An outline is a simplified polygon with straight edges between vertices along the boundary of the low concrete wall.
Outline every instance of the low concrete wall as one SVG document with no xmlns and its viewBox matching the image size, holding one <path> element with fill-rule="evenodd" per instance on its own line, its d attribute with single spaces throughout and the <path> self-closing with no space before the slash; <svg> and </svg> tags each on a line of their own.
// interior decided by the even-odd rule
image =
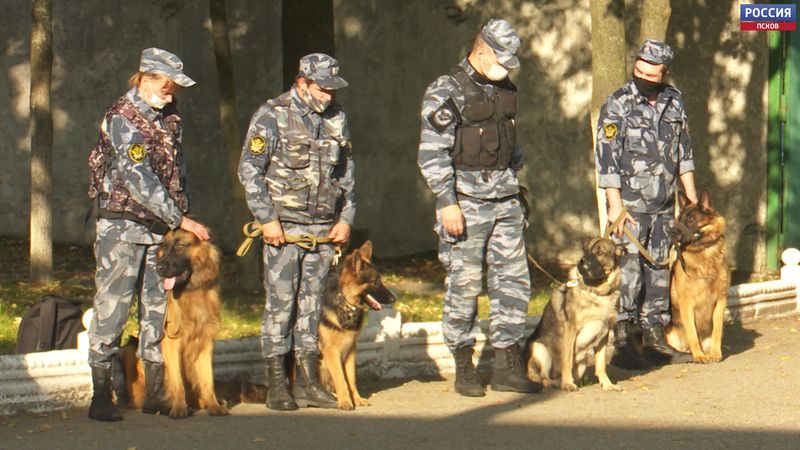
<svg viewBox="0 0 800 450">
<path fill-rule="evenodd" d="M 0 357 L 0 416 L 22 412 L 43 412 L 88 405 L 91 397 L 91 378 L 85 350 L 68 350 Z M 399 378 L 442 375 L 454 372 L 452 356 L 443 341 L 440 322 L 401 324 L 400 312 L 390 309 L 371 315 L 369 322 L 372 326 L 365 329 L 360 339 L 357 360 L 359 377 Z M 730 287 L 726 316 L 730 321 L 743 322 L 764 318 L 796 315 L 800 310 L 796 279 L 785 279 Z M 260 344 L 257 338 L 235 340 L 218 340 L 214 352 L 214 371 L 217 381 L 239 381 L 264 385 L 264 363 L 260 353 Z M 490 365 L 493 356 L 491 346 L 487 345 L 488 322 L 483 321 L 477 338 L 476 351 L 479 365 Z M 531 317 L 527 324 L 527 333 L 532 332 L 540 317 Z"/>
</svg>

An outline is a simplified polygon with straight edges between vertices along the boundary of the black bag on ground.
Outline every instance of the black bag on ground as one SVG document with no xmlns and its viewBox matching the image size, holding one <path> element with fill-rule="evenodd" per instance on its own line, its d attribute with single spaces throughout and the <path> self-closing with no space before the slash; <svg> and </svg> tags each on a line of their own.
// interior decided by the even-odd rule
<svg viewBox="0 0 800 450">
<path fill-rule="evenodd" d="M 84 330 L 82 319 L 83 312 L 81 306 L 82 302 L 53 295 L 45 295 L 25 313 L 20 323 L 17 338 L 16 354 L 65 349 L 72 349 L 77 348 L 77 335 Z"/>
</svg>

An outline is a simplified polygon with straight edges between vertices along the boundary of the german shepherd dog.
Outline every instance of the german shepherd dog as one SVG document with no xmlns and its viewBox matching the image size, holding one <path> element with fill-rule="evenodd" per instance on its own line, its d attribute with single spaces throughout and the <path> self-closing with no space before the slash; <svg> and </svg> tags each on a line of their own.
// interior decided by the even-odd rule
<svg viewBox="0 0 800 450">
<path fill-rule="evenodd" d="M 606 365 L 613 355 L 613 328 L 616 322 L 621 274 L 619 259 L 625 252 L 625 248 L 606 238 L 592 238 L 583 246 L 583 256 L 575 270 L 571 270 L 571 281 L 564 287 L 554 290 L 538 325 L 526 344 L 524 357 L 527 363 L 529 377 L 534 381 L 540 382 L 546 387 L 557 387 L 569 391 L 577 391 L 576 381 L 582 378 L 586 369 L 594 356 L 595 371 L 603 390 L 622 390 L 607 377 Z"/>
<path fill-rule="evenodd" d="M 330 277 L 322 308 L 322 316 L 319 328 L 319 346 L 322 357 L 320 375 L 322 384 L 335 393 L 339 409 L 352 411 L 355 406 L 366 406 L 370 404 L 359 393 L 356 383 L 356 348 L 366 310 L 370 308 L 374 310 L 381 310 L 383 305 L 395 302 L 395 296 L 383 285 L 379 272 L 371 262 L 373 250 L 372 243 L 368 241 L 345 258 L 338 278 L 334 275 Z"/>
<path fill-rule="evenodd" d="M 211 415 L 225 415 L 229 413 L 227 407 L 219 402 L 215 394 L 212 365 L 213 343 L 220 324 L 219 277 L 220 254 L 216 247 L 208 241 L 199 240 L 192 233 L 181 230 L 167 232 L 157 254 L 157 270 L 164 279 L 164 286 L 168 293 L 168 302 L 165 323 L 165 335 L 161 345 L 164 362 L 164 382 L 170 407 L 170 418 L 183 418 L 188 416 L 188 405 L 198 409 L 207 409 Z M 135 348 L 128 346 L 122 352 L 128 398 L 133 407 L 140 409 L 145 397 L 145 383 L 143 365 L 135 356 Z"/>
<path fill-rule="evenodd" d="M 724 312 L 727 305 L 727 292 L 730 281 L 729 268 L 724 255 L 724 239 L 725 219 L 712 207 L 708 192 L 703 191 L 698 204 L 692 204 L 682 192 L 679 196 L 680 214 L 676 225 L 670 232 L 670 237 L 679 248 L 679 257 L 672 269 L 670 294 L 671 322 L 666 329 L 666 338 L 669 345 L 680 351 L 691 351 L 695 363 L 719 362 L 722 358 L 722 341 Z"/>
</svg>

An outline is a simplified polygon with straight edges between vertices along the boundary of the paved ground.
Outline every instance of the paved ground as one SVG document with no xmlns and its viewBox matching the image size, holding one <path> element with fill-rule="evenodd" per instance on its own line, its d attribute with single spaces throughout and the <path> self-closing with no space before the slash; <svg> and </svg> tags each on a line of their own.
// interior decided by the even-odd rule
<svg viewBox="0 0 800 450">
<path fill-rule="evenodd" d="M 241 404 L 233 407 L 231 417 L 215 418 L 199 413 L 190 419 L 178 421 L 126 411 L 125 420 L 112 425 L 86 420 L 86 410 L 0 418 L 0 449 L 171 449 L 330 448 L 379 449 L 400 448 L 521 448 L 597 448 L 612 447 L 639 448 L 800 448 L 800 334 L 800 318 L 790 318 L 752 323 L 743 328 L 732 326 L 726 330 L 725 360 L 719 364 L 671 366 L 645 373 L 617 371 L 610 374 L 624 389 L 624 393 L 604 392 L 596 385 L 586 386 L 576 393 L 550 391 L 534 396 L 492 392 L 480 399 L 464 398 L 452 393 L 452 380 L 413 380 L 364 383 L 364 391 L 371 393 L 372 406 L 349 412 L 310 409 L 289 413 L 275 413 L 258 404 Z"/>
</svg>

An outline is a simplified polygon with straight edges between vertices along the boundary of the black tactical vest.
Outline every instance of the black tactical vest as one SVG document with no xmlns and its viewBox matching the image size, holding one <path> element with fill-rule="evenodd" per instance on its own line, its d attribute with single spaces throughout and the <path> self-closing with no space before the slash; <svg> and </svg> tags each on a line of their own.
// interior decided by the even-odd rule
<svg viewBox="0 0 800 450">
<path fill-rule="evenodd" d="M 494 95 L 490 97 L 460 65 L 450 69 L 449 73 L 461 87 L 465 100 L 465 106 L 461 114 L 461 121 L 456 127 L 455 143 L 450 155 L 457 170 L 503 170 L 510 166 L 512 153 L 516 143 L 515 119 L 517 108 L 517 88 L 510 80 L 506 79 L 494 85 Z"/>
</svg>

